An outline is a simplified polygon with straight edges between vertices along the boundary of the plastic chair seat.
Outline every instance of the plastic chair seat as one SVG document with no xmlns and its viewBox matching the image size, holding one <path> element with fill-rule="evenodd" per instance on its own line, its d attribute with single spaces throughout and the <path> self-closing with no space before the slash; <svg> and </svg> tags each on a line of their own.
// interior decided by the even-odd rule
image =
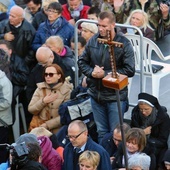
<svg viewBox="0 0 170 170">
<path fill-rule="evenodd" d="M 149 39 L 145 37 L 142 38 L 143 55 L 141 58 L 140 53 L 140 48 L 141 46 L 140 41 L 140 37 L 141 36 L 137 35 L 126 34 L 125 37 L 129 39 L 132 45 L 134 50 L 135 60 L 135 66 L 136 70 L 135 74 L 138 75 L 140 75 L 141 71 L 140 69 L 141 59 L 142 58 L 143 63 L 142 63 L 144 67 L 143 72 L 143 88 L 145 93 L 146 91 L 146 78 L 149 77 L 151 78 L 152 82 L 152 95 L 153 95 L 158 98 L 159 98 L 160 81 L 161 79 L 162 78 L 170 74 L 170 64 L 165 63 L 160 61 L 156 61 L 151 59 L 154 51 L 156 55 L 160 60 L 165 61 L 169 60 L 170 59 L 170 55 L 165 57 L 164 56 L 157 45 L 152 41 Z M 155 73 L 153 73 L 152 68 L 152 64 L 158 65 L 162 65 L 163 67 L 164 68 Z"/>
</svg>

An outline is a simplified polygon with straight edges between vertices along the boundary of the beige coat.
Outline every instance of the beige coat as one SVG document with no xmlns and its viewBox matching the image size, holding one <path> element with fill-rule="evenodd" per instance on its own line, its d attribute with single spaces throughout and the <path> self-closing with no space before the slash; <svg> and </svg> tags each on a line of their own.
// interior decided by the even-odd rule
<svg viewBox="0 0 170 170">
<path fill-rule="evenodd" d="M 61 103 L 62 103 L 70 99 L 70 94 L 73 88 L 72 84 L 68 83 L 70 82 L 65 81 L 64 83 L 59 83 L 52 88 L 46 83 L 45 82 L 39 83 L 37 84 L 37 88 L 33 95 L 28 107 L 29 112 L 33 114 L 34 115 L 39 115 L 39 119 L 44 120 L 48 127 L 52 132 L 55 132 L 61 127 L 60 122 L 60 117 L 58 113 L 58 109 Z M 41 101 L 43 101 L 44 95 L 43 89 L 45 89 L 45 93 L 46 95 L 52 92 L 53 93 L 57 93 L 58 95 L 57 99 L 53 102 L 48 104 L 45 104 Z M 49 112 L 50 117 L 49 121 L 46 115 L 47 111 Z"/>
</svg>

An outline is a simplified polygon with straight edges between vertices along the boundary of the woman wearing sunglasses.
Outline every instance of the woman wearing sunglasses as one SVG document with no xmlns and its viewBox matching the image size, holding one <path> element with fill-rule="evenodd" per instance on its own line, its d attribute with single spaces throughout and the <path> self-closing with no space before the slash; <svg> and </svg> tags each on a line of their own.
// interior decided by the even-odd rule
<svg viewBox="0 0 170 170">
<path fill-rule="evenodd" d="M 53 64 L 46 66 L 44 72 L 44 77 L 45 81 L 37 84 L 37 88 L 29 104 L 28 108 L 29 112 L 33 114 L 33 116 L 32 121 L 31 121 L 29 130 L 39 126 L 44 127 L 49 130 L 55 133 L 58 131 L 61 126 L 60 121 L 60 117 L 58 113 L 58 109 L 61 103 L 62 103 L 70 99 L 70 94 L 73 88 L 72 84 L 67 80 L 66 80 L 63 72 L 60 66 L 56 64 Z"/>
</svg>

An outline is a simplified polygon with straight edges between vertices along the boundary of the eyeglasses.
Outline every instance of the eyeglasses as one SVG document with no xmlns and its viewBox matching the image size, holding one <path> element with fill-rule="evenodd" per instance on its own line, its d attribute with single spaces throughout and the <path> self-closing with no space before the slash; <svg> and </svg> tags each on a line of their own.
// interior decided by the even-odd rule
<svg viewBox="0 0 170 170">
<path fill-rule="evenodd" d="M 59 12 L 54 10 L 48 9 L 47 8 L 46 12 L 57 13 Z"/>
<path fill-rule="evenodd" d="M 86 131 L 85 129 L 84 131 L 83 131 L 77 135 L 75 136 L 67 135 L 66 137 L 69 139 L 73 139 L 74 140 L 78 138 L 82 133 Z"/>
<path fill-rule="evenodd" d="M 44 74 L 46 78 L 47 76 L 52 77 L 55 75 L 53 74 L 59 74 L 57 73 L 46 73 Z"/>
</svg>

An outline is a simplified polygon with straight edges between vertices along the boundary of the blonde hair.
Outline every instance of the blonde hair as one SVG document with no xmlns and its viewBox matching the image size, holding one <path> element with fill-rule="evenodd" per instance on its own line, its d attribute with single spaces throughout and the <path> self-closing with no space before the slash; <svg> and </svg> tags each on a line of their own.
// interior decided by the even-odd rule
<svg viewBox="0 0 170 170">
<path fill-rule="evenodd" d="M 46 41 L 45 43 L 47 46 L 50 45 L 55 47 L 61 50 L 65 47 L 64 46 L 63 39 L 59 36 L 50 36 Z"/>
<path fill-rule="evenodd" d="M 4 5 L 1 3 L 0 4 L 0 10 L 3 14 L 3 12 L 7 12 L 8 10 L 8 8 Z"/>
<path fill-rule="evenodd" d="M 33 129 L 30 131 L 30 134 L 33 134 L 37 136 L 38 137 L 43 136 L 47 136 L 48 137 L 52 136 L 52 133 L 45 128 L 43 127 L 37 127 Z"/>
<path fill-rule="evenodd" d="M 147 27 L 148 27 L 153 30 L 149 24 L 149 21 L 147 13 L 140 9 L 137 9 L 132 11 L 124 24 L 131 25 L 130 22 L 130 21 L 132 17 L 135 13 L 139 13 L 142 14 L 143 18 L 143 23 L 142 28 L 144 28 L 144 32 L 145 31 Z"/>
<path fill-rule="evenodd" d="M 90 165 L 97 169 L 98 166 L 100 161 L 100 156 L 98 152 L 94 151 L 91 151 L 87 150 L 83 152 L 79 157 L 79 163 L 80 165 L 82 161 L 86 161 L 89 162 Z"/>
<path fill-rule="evenodd" d="M 43 0 L 42 3 L 42 8 L 47 7 L 48 7 L 49 4 L 53 2 L 58 2 L 58 0 Z"/>
</svg>

